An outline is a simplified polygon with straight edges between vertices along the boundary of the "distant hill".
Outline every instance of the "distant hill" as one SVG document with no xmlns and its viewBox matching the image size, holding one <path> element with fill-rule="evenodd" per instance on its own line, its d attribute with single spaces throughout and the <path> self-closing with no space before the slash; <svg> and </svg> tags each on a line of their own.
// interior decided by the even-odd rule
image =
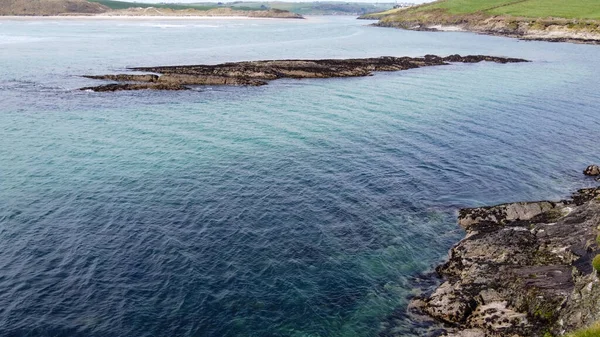
<svg viewBox="0 0 600 337">
<path fill-rule="evenodd" d="M 464 30 L 495 35 L 500 35 L 539 40 L 596 43 L 600 43 L 600 0 L 440 0 L 434 2 L 408 8 L 391 10 L 362 16 L 361 18 L 381 20 L 377 25 L 417 30 Z"/>
<path fill-rule="evenodd" d="M 33 16 L 82 15 L 89 15 L 102 14 L 112 16 L 209 16 L 239 16 L 269 18 L 286 18 L 301 19 L 301 15 L 278 9 L 265 7 L 255 8 L 248 8 L 229 6 L 216 3 L 210 3 L 206 5 L 194 4 L 189 5 L 177 4 L 154 4 L 108 0 L 93 0 L 89 1 L 83 0 L 0 0 L 0 15 Z"/>
<path fill-rule="evenodd" d="M 127 1 L 105 0 L 87 0 L 90 2 L 98 3 L 103 5 L 111 9 L 116 10 L 135 8 L 158 8 L 163 9 L 184 10 L 188 9 L 205 10 L 211 9 L 219 7 L 215 1 L 215 3 L 199 4 L 190 4 L 168 3 L 150 3 Z"/>
<path fill-rule="evenodd" d="M 394 6 L 394 2 L 382 3 L 350 2 L 332 1 L 298 2 L 266 1 L 252 1 L 212 2 L 180 3 L 162 3 L 158 4 L 128 1 L 102 0 L 88 0 L 99 3 L 115 10 L 126 9 L 137 7 L 142 8 L 147 8 L 152 7 L 162 9 L 185 10 L 189 9 L 204 10 L 208 10 L 216 8 L 230 8 L 235 10 L 260 11 L 271 9 L 283 10 L 302 15 L 358 15 L 390 9 Z"/>
<path fill-rule="evenodd" d="M 98 3 L 93 3 L 83 0 L 0 0 L 0 15 L 32 15 L 51 16 L 55 15 L 79 13 L 86 14 L 97 14 L 106 12 L 111 9 Z"/>
<path fill-rule="evenodd" d="M 237 1 L 225 4 L 237 9 L 238 7 L 245 8 L 269 8 L 286 10 L 303 15 L 360 15 L 368 13 L 377 12 L 393 8 L 395 2 L 378 3 L 356 2 L 328 1 L 300 2 L 294 2 L 272 1 L 268 2 L 254 1 Z"/>
</svg>

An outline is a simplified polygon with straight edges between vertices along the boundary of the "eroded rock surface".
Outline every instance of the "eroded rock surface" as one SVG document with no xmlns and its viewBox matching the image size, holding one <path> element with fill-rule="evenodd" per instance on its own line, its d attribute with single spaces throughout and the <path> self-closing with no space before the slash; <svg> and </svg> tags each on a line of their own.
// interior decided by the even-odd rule
<svg viewBox="0 0 600 337">
<path fill-rule="evenodd" d="M 459 223 L 467 232 L 466 238 L 452 248 L 448 261 L 435 270 L 444 279 L 443 283 L 429 295 L 413 300 L 410 307 L 448 324 L 447 331 L 442 335 L 455 336 L 499 337 L 504 336 L 543 336 L 547 333 L 555 336 L 590 324 L 600 318 L 600 281 L 591 266 L 591 260 L 600 250 L 596 241 L 600 227 L 600 187 L 579 190 L 571 200 L 559 201 L 524 202 L 460 210 Z"/>
<path fill-rule="evenodd" d="M 485 61 L 499 63 L 505 63 L 528 62 L 522 59 L 477 55 L 464 56 L 454 55 L 443 57 L 432 55 L 414 58 L 408 57 L 387 57 L 356 59 L 292 60 L 280 60 L 237 62 L 214 65 L 200 65 L 145 67 L 130 68 L 131 70 L 153 74 L 127 74 L 84 76 L 88 78 L 120 82 L 124 90 L 145 89 L 174 90 L 186 89 L 191 85 L 213 85 L 256 86 L 265 85 L 269 81 L 284 78 L 321 78 L 369 76 L 378 71 L 398 71 L 422 67 L 446 65 L 452 62 L 473 63 Z M 82 88 L 86 90 L 101 91 L 116 91 L 107 89 L 106 85 Z M 111 89 L 119 87 L 112 84 Z"/>
</svg>

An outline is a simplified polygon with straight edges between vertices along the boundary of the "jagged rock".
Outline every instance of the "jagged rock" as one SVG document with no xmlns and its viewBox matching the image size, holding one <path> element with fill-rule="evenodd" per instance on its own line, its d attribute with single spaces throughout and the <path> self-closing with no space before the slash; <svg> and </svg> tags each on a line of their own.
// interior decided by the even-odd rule
<svg viewBox="0 0 600 337">
<path fill-rule="evenodd" d="M 575 205 L 581 205 L 586 202 L 592 200 L 592 199 L 600 197 L 600 189 L 596 188 L 585 188 L 587 189 L 582 189 L 578 190 L 578 192 L 572 196 Z"/>
<path fill-rule="evenodd" d="M 555 335 L 588 325 L 600 318 L 600 281 L 591 266 L 591 260 L 600 250 L 596 241 L 600 226 L 600 188 L 580 189 L 571 200 L 516 203 L 460 210 L 459 223 L 466 231 L 466 237 L 451 249 L 448 261 L 435 270 L 445 281 L 430 294 L 414 300 L 410 307 L 451 325 L 446 335 L 453 336 L 499 337 L 504 336 L 543 336 L 547 331 Z"/>
<path fill-rule="evenodd" d="M 133 85 L 114 86 L 109 87 L 116 90 L 136 90 L 131 88 L 162 90 L 163 86 L 169 90 L 176 90 L 177 85 L 183 89 L 190 85 L 235 85 L 254 86 L 265 85 L 269 81 L 282 78 L 323 78 L 368 76 L 377 71 L 398 71 L 429 66 L 447 65 L 452 62 L 474 63 L 484 61 L 502 63 L 529 62 L 522 59 L 477 55 L 464 56 L 454 55 L 443 57 L 432 55 L 427 55 L 423 57 L 387 57 L 356 59 L 292 60 L 276 60 L 227 63 L 214 65 L 167 66 L 157 67 L 137 67 L 130 70 L 154 73 L 146 75 L 130 74 L 83 76 L 88 78 L 139 84 Z M 88 90 L 107 91 L 105 86 L 82 88 Z M 157 83 L 170 84 L 165 86 L 151 85 L 142 85 L 138 83 Z"/>
<path fill-rule="evenodd" d="M 448 282 L 443 282 L 429 298 L 426 306 L 422 307 L 424 311 L 433 317 L 446 322 L 452 323 L 461 322 L 465 322 L 473 310 L 476 304 L 471 298 L 464 296 L 464 292 L 459 287 L 455 287 Z"/>
<path fill-rule="evenodd" d="M 142 75 L 128 74 L 116 74 L 114 75 L 85 75 L 81 77 L 83 77 L 91 79 L 106 80 L 122 82 L 155 82 L 159 79 L 159 75 L 147 74 Z"/>
<path fill-rule="evenodd" d="M 529 220 L 534 217 L 545 212 L 561 207 L 562 205 L 559 203 L 545 201 L 543 202 L 522 202 L 498 205 L 497 206 L 465 209 L 461 209 L 459 212 L 459 223 L 463 228 L 467 229 L 472 226 L 484 222 L 489 222 L 503 224 L 510 221 L 521 220 Z"/>
<path fill-rule="evenodd" d="M 600 167 L 597 165 L 590 165 L 583 171 L 584 175 L 591 176 L 596 176 L 600 175 Z"/>
<path fill-rule="evenodd" d="M 96 92 L 112 92 L 117 91 L 140 90 L 187 90 L 190 88 L 177 84 L 150 83 L 119 83 L 117 84 L 109 84 L 101 86 L 81 88 L 79 89 L 84 91 L 89 90 Z"/>
<path fill-rule="evenodd" d="M 507 307 L 507 301 L 498 301 L 480 305 L 472 312 L 466 325 L 483 330 L 488 330 L 509 335 L 511 330 L 515 330 L 515 327 L 521 328 L 525 327 L 529 324 L 526 317 L 526 314 L 517 312 L 508 308 Z"/>
</svg>

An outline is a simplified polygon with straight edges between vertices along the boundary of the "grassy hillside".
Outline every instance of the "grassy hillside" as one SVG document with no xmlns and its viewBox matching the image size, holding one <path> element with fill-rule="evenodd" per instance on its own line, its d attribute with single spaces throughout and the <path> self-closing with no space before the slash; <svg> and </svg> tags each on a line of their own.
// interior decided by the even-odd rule
<svg viewBox="0 0 600 337">
<path fill-rule="evenodd" d="M 573 0 L 569 1 L 561 0 L 530 0 L 517 3 L 515 3 L 490 10 L 489 13 L 494 14 L 504 14 L 516 16 L 533 17 L 555 17 L 573 19 L 600 19 L 600 1 L 596 0 Z"/>
<path fill-rule="evenodd" d="M 600 0 L 442 0 L 436 2 L 412 8 L 405 11 L 410 12 L 419 12 L 437 10 L 443 10 L 448 13 L 456 15 L 465 14 L 480 13 L 492 15 L 505 15 L 532 18 L 544 18 L 551 17 L 571 19 L 600 19 Z"/>
<path fill-rule="evenodd" d="M 600 44 L 600 0 L 441 0 L 430 3 L 404 9 L 394 9 L 360 17 L 367 19 L 380 19 L 376 25 L 417 30 L 459 29 L 480 33 L 514 37 L 526 39 Z"/>
<path fill-rule="evenodd" d="M 63 14 L 81 13 L 88 14 L 94 14 L 106 12 L 109 9 L 97 3 L 93 3 L 83 0 L 0 0 L 0 15 L 38 15 L 47 16 Z"/>
</svg>

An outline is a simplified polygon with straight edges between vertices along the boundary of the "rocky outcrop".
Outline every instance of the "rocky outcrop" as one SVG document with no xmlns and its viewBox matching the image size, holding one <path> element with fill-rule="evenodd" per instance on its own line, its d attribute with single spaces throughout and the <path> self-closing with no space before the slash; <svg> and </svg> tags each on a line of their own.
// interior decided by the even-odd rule
<svg viewBox="0 0 600 337">
<path fill-rule="evenodd" d="M 591 176 L 600 176 L 600 167 L 597 165 L 589 165 L 584 171 L 584 175 Z"/>
<path fill-rule="evenodd" d="M 411 308 L 447 324 L 444 336 L 459 336 L 497 337 L 506 336 L 559 336 L 565 332 L 589 325 L 600 318 L 600 282 L 596 273 L 591 266 L 591 260 L 600 250 L 596 241 L 600 228 L 600 188 L 581 189 L 569 200 L 558 201 L 524 202 L 460 210 L 458 223 L 466 230 L 466 237 L 451 250 L 448 261 L 435 269 L 444 282 L 429 295 L 413 300 Z"/>
<path fill-rule="evenodd" d="M 127 74 L 84 76 L 88 78 L 115 81 L 124 84 L 135 84 L 135 86 L 122 86 L 121 90 L 150 89 L 160 89 L 179 90 L 191 85 L 232 85 L 255 86 L 265 85 L 269 81 L 284 78 L 323 78 L 368 76 L 377 71 L 398 71 L 422 67 L 446 65 L 453 62 L 474 63 L 485 61 L 499 63 L 505 63 L 528 62 L 522 59 L 477 55 L 462 56 L 454 55 L 443 57 L 432 55 L 414 58 L 408 57 L 387 57 L 356 59 L 292 60 L 281 60 L 238 62 L 210 65 L 168 66 L 130 68 L 135 71 L 154 73 L 141 75 L 135 74 Z M 82 90 L 106 91 L 107 85 L 82 88 Z M 113 84 L 110 88 L 120 88 Z"/>
</svg>

